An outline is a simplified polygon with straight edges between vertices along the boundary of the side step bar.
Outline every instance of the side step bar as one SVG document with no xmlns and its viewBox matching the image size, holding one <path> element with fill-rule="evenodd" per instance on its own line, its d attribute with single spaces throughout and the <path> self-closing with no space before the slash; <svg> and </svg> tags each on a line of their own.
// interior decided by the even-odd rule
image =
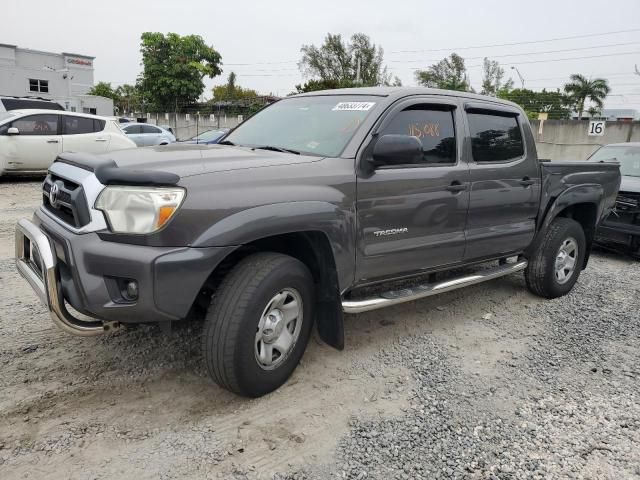
<svg viewBox="0 0 640 480">
<path fill-rule="evenodd" d="M 415 287 L 386 292 L 379 296 L 355 300 L 343 300 L 342 307 L 345 313 L 353 314 L 365 312 L 411 301 L 446 292 L 460 288 L 484 282 L 523 270 L 527 267 L 527 260 L 520 260 L 515 263 L 509 263 L 486 269 L 470 275 L 448 280 L 438 283 L 419 285 Z"/>
</svg>

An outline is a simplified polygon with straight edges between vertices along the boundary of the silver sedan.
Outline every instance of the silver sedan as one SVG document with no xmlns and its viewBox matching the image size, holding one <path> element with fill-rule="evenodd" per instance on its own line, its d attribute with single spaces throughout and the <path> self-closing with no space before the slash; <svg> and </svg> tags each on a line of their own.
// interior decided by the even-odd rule
<svg viewBox="0 0 640 480">
<path fill-rule="evenodd" d="M 132 140 L 139 146 L 145 146 L 164 145 L 176 142 L 175 136 L 170 132 L 158 126 L 145 123 L 130 123 L 122 126 L 123 130 L 131 140 Z"/>
</svg>

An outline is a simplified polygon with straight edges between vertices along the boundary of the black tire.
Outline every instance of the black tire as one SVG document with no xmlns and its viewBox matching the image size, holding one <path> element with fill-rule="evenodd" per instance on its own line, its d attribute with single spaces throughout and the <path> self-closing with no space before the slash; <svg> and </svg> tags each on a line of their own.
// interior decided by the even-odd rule
<svg viewBox="0 0 640 480">
<path fill-rule="evenodd" d="M 307 267 L 294 258 L 279 253 L 255 253 L 240 261 L 222 281 L 213 297 L 206 316 L 203 334 L 203 355 L 208 372 L 212 379 L 222 387 L 243 396 L 258 397 L 273 391 L 286 382 L 300 361 L 310 337 L 313 321 L 314 281 Z M 261 366 L 257 356 L 256 338 L 259 330 L 259 324 L 267 306 L 276 295 L 284 291 L 297 293 L 302 301 L 300 329 L 297 338 L 288 354 L 270 371 Z"/>
<path fill-rule="evenodd" d="M 525 274 L 526 283 L 529 290 L 536 295 L 546 298 L 555 298 L 565 295 L 570 292 L 578 279 L 583 265 L 586 252 L 586 239 L 581 225 L 572 219 L 562 217 L 554 219 L 549 227 L 537 250 L 529 261 Z M 577 244 L 577 253 L 575 257 L 575 265 L 571 274 L 567 276 L 565 283 L 561 283 L 556 276 L 556 259 L 561 247 L 570 239 L 574 239 Z"/>
</svg>

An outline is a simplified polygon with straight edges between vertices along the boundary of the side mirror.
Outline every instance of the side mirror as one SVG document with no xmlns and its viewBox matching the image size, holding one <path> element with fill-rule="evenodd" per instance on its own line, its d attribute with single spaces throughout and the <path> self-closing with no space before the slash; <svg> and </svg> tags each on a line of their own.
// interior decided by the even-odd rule
<svg viewBox="0 0 640 480">
<path fill-rule="evenodd" d="M 423 157 L 423 147 L 421 142 L 418 138 L 414 136 L 394 134 L 388 134 L 380 137 L 374 146 L 372 154 L 375 167 L 387 165 L 403 165 L 416 163 L 420 162 Z"/>
<path fill-rule="evenodd" d="M 15 127 L 12 127 L 7 130 L 7 135 L 19 135 L 20 133 L 19 129 Z"/>
</svg>

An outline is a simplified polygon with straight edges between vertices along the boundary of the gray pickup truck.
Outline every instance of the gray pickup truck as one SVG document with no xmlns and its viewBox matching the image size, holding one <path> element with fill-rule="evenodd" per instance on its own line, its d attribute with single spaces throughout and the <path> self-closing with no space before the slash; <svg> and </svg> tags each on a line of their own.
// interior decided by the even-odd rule
<svg viewBox="0 0 640 480">
<path fill-rule="evenodd" d="M 266 107 L 224 137 L 220 145 L 176 145 L 121 151 L 99 156 L 77 153 L 64 153 L 53 163 L 43 184 L 43 203 L 31 220 L 20 220 L 15 231 L 17 268 L 49 308 L 53 321 L 69 334 L 94 335 L 135 323 L 160 323 L 166 326 L 190 319 L 203 319 L 202 349 L 208 372 L 219 385 L 245 396 L 260 396 L 283 385 L 301 359 L 315 322 L 321 339 L 338 350 L 344 347 L 343 313 L 354 314 L 414 300 L 524 270 L 528 289 L 548 299 L 569 293 L 587 263 L 596 228 L 613 207 L 620 182 L 619 165 L 593 162 L 539 163 L 533 136 L 525 113 L 515 104 L 479 95 L 422 88 L 365 88 L 317 92 L 289 97 Z"/>
</svg>

